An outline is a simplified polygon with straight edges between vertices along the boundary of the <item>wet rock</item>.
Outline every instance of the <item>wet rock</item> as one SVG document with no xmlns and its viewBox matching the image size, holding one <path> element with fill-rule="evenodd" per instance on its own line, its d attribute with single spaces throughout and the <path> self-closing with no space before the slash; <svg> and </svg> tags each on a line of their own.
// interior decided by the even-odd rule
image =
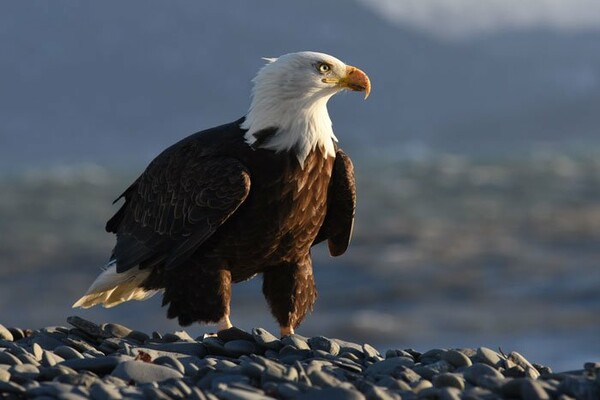
<svg viewBox="0 0 600 400">
<path fill-rule="evenodd" d="M 159 382 L 173 378 L 179 379 L 184 378 L 182 374 L 172 368 L 160 365 L 157 365 L 140 361 L 126 361 L 117 365 L 117 366 L 111 374 L 126 381 L 133 381 L 137 383 L 142 383 Z"/>
</svg>

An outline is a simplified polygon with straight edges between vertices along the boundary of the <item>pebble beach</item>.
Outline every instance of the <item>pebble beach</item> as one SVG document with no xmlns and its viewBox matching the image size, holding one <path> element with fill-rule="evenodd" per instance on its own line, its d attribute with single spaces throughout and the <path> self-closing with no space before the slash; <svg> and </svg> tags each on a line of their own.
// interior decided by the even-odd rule
<svg viewBox="0 0 600 400">
<path fill-rule="evenodd" d="M 367 399 L 371 400 L 404 399 L 561 399 L 600 399 L 600 362 L 586 362 L 580 370 L 557 372 L 528 360 L 519 353 L 486 348 L 434 349 L 390 349 L 382 353 L 370 345 L 319 336 L 307 337 L 292 335 L 280 338 L 262 328 L 255 328 L 248 332 L 234 328 L 211 335 L 193 338 L 184 331 L 149 334 L 112 323 L 98 324 L 73 315 L 67 319 L 68 326 L 55 326 L 34 330 L 0 326 L 0 399 L 34 398 L 39 399 L 216 399 L 239 400 L 280 399 Z"/>
</svg>

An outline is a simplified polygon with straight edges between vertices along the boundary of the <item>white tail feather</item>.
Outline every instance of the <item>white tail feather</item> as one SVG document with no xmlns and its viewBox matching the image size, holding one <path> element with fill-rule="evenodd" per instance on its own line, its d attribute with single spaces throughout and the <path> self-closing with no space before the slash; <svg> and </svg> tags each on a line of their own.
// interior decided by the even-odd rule
<svg viewBox="0 0 600 400">
<path fill-rule="evenodd" d="M 100 304 L 104 307 L 108 308 L 113 307 L 123 302 L 131 300 L 144 300 L 155 294 L 158 290 L 148 290 L 140 287 L 150 274 L 151 270 L 140 270 L 138 266 L 122 273 L 118 273 L 116 269 L 116 261 L 111 261 L 93 283 L 84 296 L 79 299 L 72 307 L 74 308 L 78 307 L 87 308 Z"/>
</svg>

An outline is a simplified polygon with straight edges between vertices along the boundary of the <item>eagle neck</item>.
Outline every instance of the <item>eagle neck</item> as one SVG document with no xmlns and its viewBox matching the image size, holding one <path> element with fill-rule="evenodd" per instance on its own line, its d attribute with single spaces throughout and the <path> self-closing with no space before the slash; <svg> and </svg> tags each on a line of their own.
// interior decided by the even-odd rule
<svg viewBox="0 0 600 400">
<path fill-rule="evenodd" d="M 298 162 L 303 169 L 307 157 L 318 145 L 322 150 L 323 157 L 335 157 L 334 141 L 338 141 L 333 132 L 332 125 L 327 108 L 327 102 L 331 96 L 324 96 L 308 95 L 304 98 L 298 98 L 291 96 L 283 99 L 272 96 L 263 96 L 259 93 L 255 93 L 248 113 L 240 128 L 247 130 L 245 137 L 246 144 L 253 146 L 257 140 L 256 133 L 266 129 L 276 129 L 276 133 L 265 143 L 261 143 L 259 147 L 272 150 L 276 152 L 287 151 L 295 152 Z"/>
</svg>

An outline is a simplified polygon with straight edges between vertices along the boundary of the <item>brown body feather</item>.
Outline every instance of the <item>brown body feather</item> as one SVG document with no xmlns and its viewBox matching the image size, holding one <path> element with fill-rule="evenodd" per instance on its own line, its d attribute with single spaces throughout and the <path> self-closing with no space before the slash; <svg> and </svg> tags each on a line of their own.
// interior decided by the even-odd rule
<svg viewBox="0 0 600 400">
<path fill-rule="evenodd" d="M 310 246 L 328 239 L 331 254 L 336 256 L 345 252 L 350 238 L 356 198 L 351 160 L 339 148 L 335 157 L 325 157 L 319 146 L 311 152 L 301 168 L 293 151 L 276 152 L 247 146 L 239 121 L 195 134 L 170 147 L 157 157 L 144 172 L 124 193 L 125 203 L 107 224 L 107 230 L 118 235 L 113 254 L 119 273 L 135 268 L 151 271 L 142 285 L 145 290 L 164 289 L 163 304 L 168 305 L 168 316 L 185 325 L 198 321 L 217 321 L 228 312 L 231 283 L 246 280 L 259 273 L 264 273 L 263 292 L 280 326 L 296 326 L 312 308 L 316 297 L 310 254 Z M 276 129 L 260 131 L 260 142 L 264 143 L 278 133 Z"/>
</svg>

